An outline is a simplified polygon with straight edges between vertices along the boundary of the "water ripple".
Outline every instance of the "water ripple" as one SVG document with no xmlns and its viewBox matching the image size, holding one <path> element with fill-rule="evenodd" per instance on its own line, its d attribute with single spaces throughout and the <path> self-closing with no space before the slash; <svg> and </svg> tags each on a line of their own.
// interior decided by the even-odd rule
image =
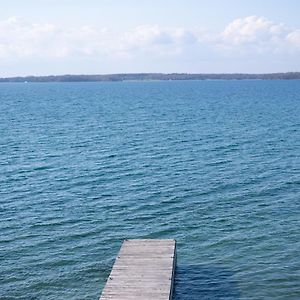
<svg viewBox="0 0 300 300">
<path fill-rule="evenodd" d="M 178 242 L 178 264 L 175 286 L 175 299 L 296 299 L 300 299 L 299 278 L 300 262 L 298 252 L 300 245 L 299 227 L 300 153 L 299 119 L 300 111 L 300 81 L 199 81 L 179 82 L 76 83 L 42 84 L 1 84 L 0 89 L 0 248 L 0 299 L 98 299 L 123 238 L 176 238 Z"/>
</svg>

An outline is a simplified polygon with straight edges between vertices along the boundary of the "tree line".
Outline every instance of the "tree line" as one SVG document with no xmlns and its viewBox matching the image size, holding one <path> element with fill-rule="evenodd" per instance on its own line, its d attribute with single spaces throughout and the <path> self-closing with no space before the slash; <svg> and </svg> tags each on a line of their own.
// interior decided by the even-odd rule
<svg viewBox="0 0 300 300">
<path fill-rule="evenodd" d="M 174 80 L 283 80 L 300 79 L 300 72 L 288 72 L 286 73 L 279 73 L 257 74 L 242 74 L 238 73 L 230 74 L 226 73 L 222 74 L 209 74 L 169 73 L 133 73 L 117 74 L 95 75 L 61 75 L 39 76 L 10 77 L 0 78 L 0 82 L 91 82 L 114 81 L 129 81 Z"/>
</svg>

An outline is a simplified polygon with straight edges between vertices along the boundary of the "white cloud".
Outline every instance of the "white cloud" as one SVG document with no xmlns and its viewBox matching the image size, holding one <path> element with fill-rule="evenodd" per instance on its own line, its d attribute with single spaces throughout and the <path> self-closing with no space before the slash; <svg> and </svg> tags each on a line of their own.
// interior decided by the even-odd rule
<svg viewBox="0 0 300 300">
<path fill-rule="evenodd" d="M 300 49 L 300 29 L 296 30 L 295 30 L 289 33 L 286 38 L 288 42 L 289 43 L 298 49 Z"/>
<path fill-rule="evenodd" d="M 126 32 L 113 32 L 108 29 L 90 26 L 72 27 L 63 28 L 54 24 L 40 24 L 29 22 L 13 17 L 0 22 L 0 60 L 20 60 L 28 58 L 34 58 L 57 59 L 69 57 L 106 57 L 120 59 L 129 58 L 141 53 L 153 57 L 162 56 L 183 55 L 192 48 L 195 57 L 200 54 L 203 47 L 212 51 L 222 50 L 218 55 L 229 54 L 236 55 L 236 53 L 243 55 L 249 53 L 269 53 L 273 54 L 278 52 L 285 53 L 296 52 L 300 50 L 300 29 L 290 29 L 280 23 L 273 22 L 263 17 L 250 16 L 245 18 L 233 20 L 219 33 L 204 32 L 199 29 L 173 28 L 167 28 L 156 25 L 143 25 Z"/>
<path fill-rule="evenodd" d="M 249 55 L 250 53 L 255 55 L 266 54 L 272 55 L 281 54 L 294 54 L 300 51 L 300 29 L 292 29 L 281 23 L 275 23 L 263 17 L 253 16 L 249 16 L 249 17 L 237 19 L 228 24 L 226 28 L 222 31 L 216 44 L 219 51 L 224 51 L 224 54 L 235 55 L 239 54 L 242 55 Z"/>
<path fill-rule="evenodd" d="M 183 28 L 162 28 L 157 25 L 153 26 L 145 25 L 136 28 L 123 34 L 120 39 L 120 48 L 125 52 L 133 54 L 137 51 L 140 52 L 151 52 L 152 55 L 162 56 L 165 55 L 176 55 L 182 53 L 183 49 L 187 47 L 192 44 L 197 42 L 197 38 L 194 32 L 187 30 Z"/>
<path fill-rule="evenodd" d="M 118 33 L 109 31 L 107 28 L 100 28 L 89 26 L 61 28 L 53 24 L 40 24 L 30 23 L 14 17 L 7 20 L 0 22 L 0 59 L 13 58 L 35 57 L 58 58 L 62 58 L 73 55 L 89 56 L 100 55 L 123 57 L 129 56 L 136 51 L 143 51 L 150 52 L 154 55 L 168 55 L 173 53 L 179 53 L 182 48 L 190 44 L 197 42 L 197 37 L 193 32 L 182 28 L 162 28 L 156 25 L 154 26 L 146 25 L 140 26 L 130 31 Z"/>
<path fill-rule="evenodd" d="M 282 24 L 277 24 L 270 21 L 265 18 L 256 16 L 250 16 L 243 19 L 237 19 L 231 22 L 225 29 L 221 35 L 224 41 L 232 44 L 237 45 L 248 43 L 259 43 L 265 41 L 271 41 L 275 38 L 280 38 L 286 31 L 286 27 Z"/>
<path fill-rule="evenodd" d="M 85 26 L 77 28 L 61 28 L 53 24 L 42 24 L 30 23 L 14 17 L 0 23 L 0 58 L 12 58 L 17 59 L 29 57 L 62 58 L 71 55 L 78 54 L 89 55 L 96 54 L 101 49 L 103 50 L 108 39 L 107 36 L 107 32 L 105 28 L 94 28 L 89 26 Z"/>
</svg>

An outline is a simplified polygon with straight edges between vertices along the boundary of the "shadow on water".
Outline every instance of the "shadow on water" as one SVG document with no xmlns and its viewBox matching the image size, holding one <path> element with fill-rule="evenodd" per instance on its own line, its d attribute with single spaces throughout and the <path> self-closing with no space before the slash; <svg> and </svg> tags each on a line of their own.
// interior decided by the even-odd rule
<svg viewBox="0 0 300 300">
<path fill-rule="evenodd" d="M 173 300 L 215 300 L 219 299 L 234 300 L 240 299 L 240 294 L 237 282 L 233 277 L 234 273 L 228 269 L 213 266 L 197 265 L 177 265 L 175 279 L 175 290 Z"/>
</svg>

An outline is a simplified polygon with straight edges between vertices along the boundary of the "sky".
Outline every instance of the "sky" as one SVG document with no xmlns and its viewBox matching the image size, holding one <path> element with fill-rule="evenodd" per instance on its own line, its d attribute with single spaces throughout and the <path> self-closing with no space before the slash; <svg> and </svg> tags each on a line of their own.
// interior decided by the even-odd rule
<svg viewBox="0 0 300 300">
<path fill-rule="evenodd" d="M 300 71 L 300 0 L 294 0 L 84 0 L 0 0 L 0 77 L 35 75 L 134 73 L 140 72 L 187 73 L 262 73 Z"/>
</svg>

